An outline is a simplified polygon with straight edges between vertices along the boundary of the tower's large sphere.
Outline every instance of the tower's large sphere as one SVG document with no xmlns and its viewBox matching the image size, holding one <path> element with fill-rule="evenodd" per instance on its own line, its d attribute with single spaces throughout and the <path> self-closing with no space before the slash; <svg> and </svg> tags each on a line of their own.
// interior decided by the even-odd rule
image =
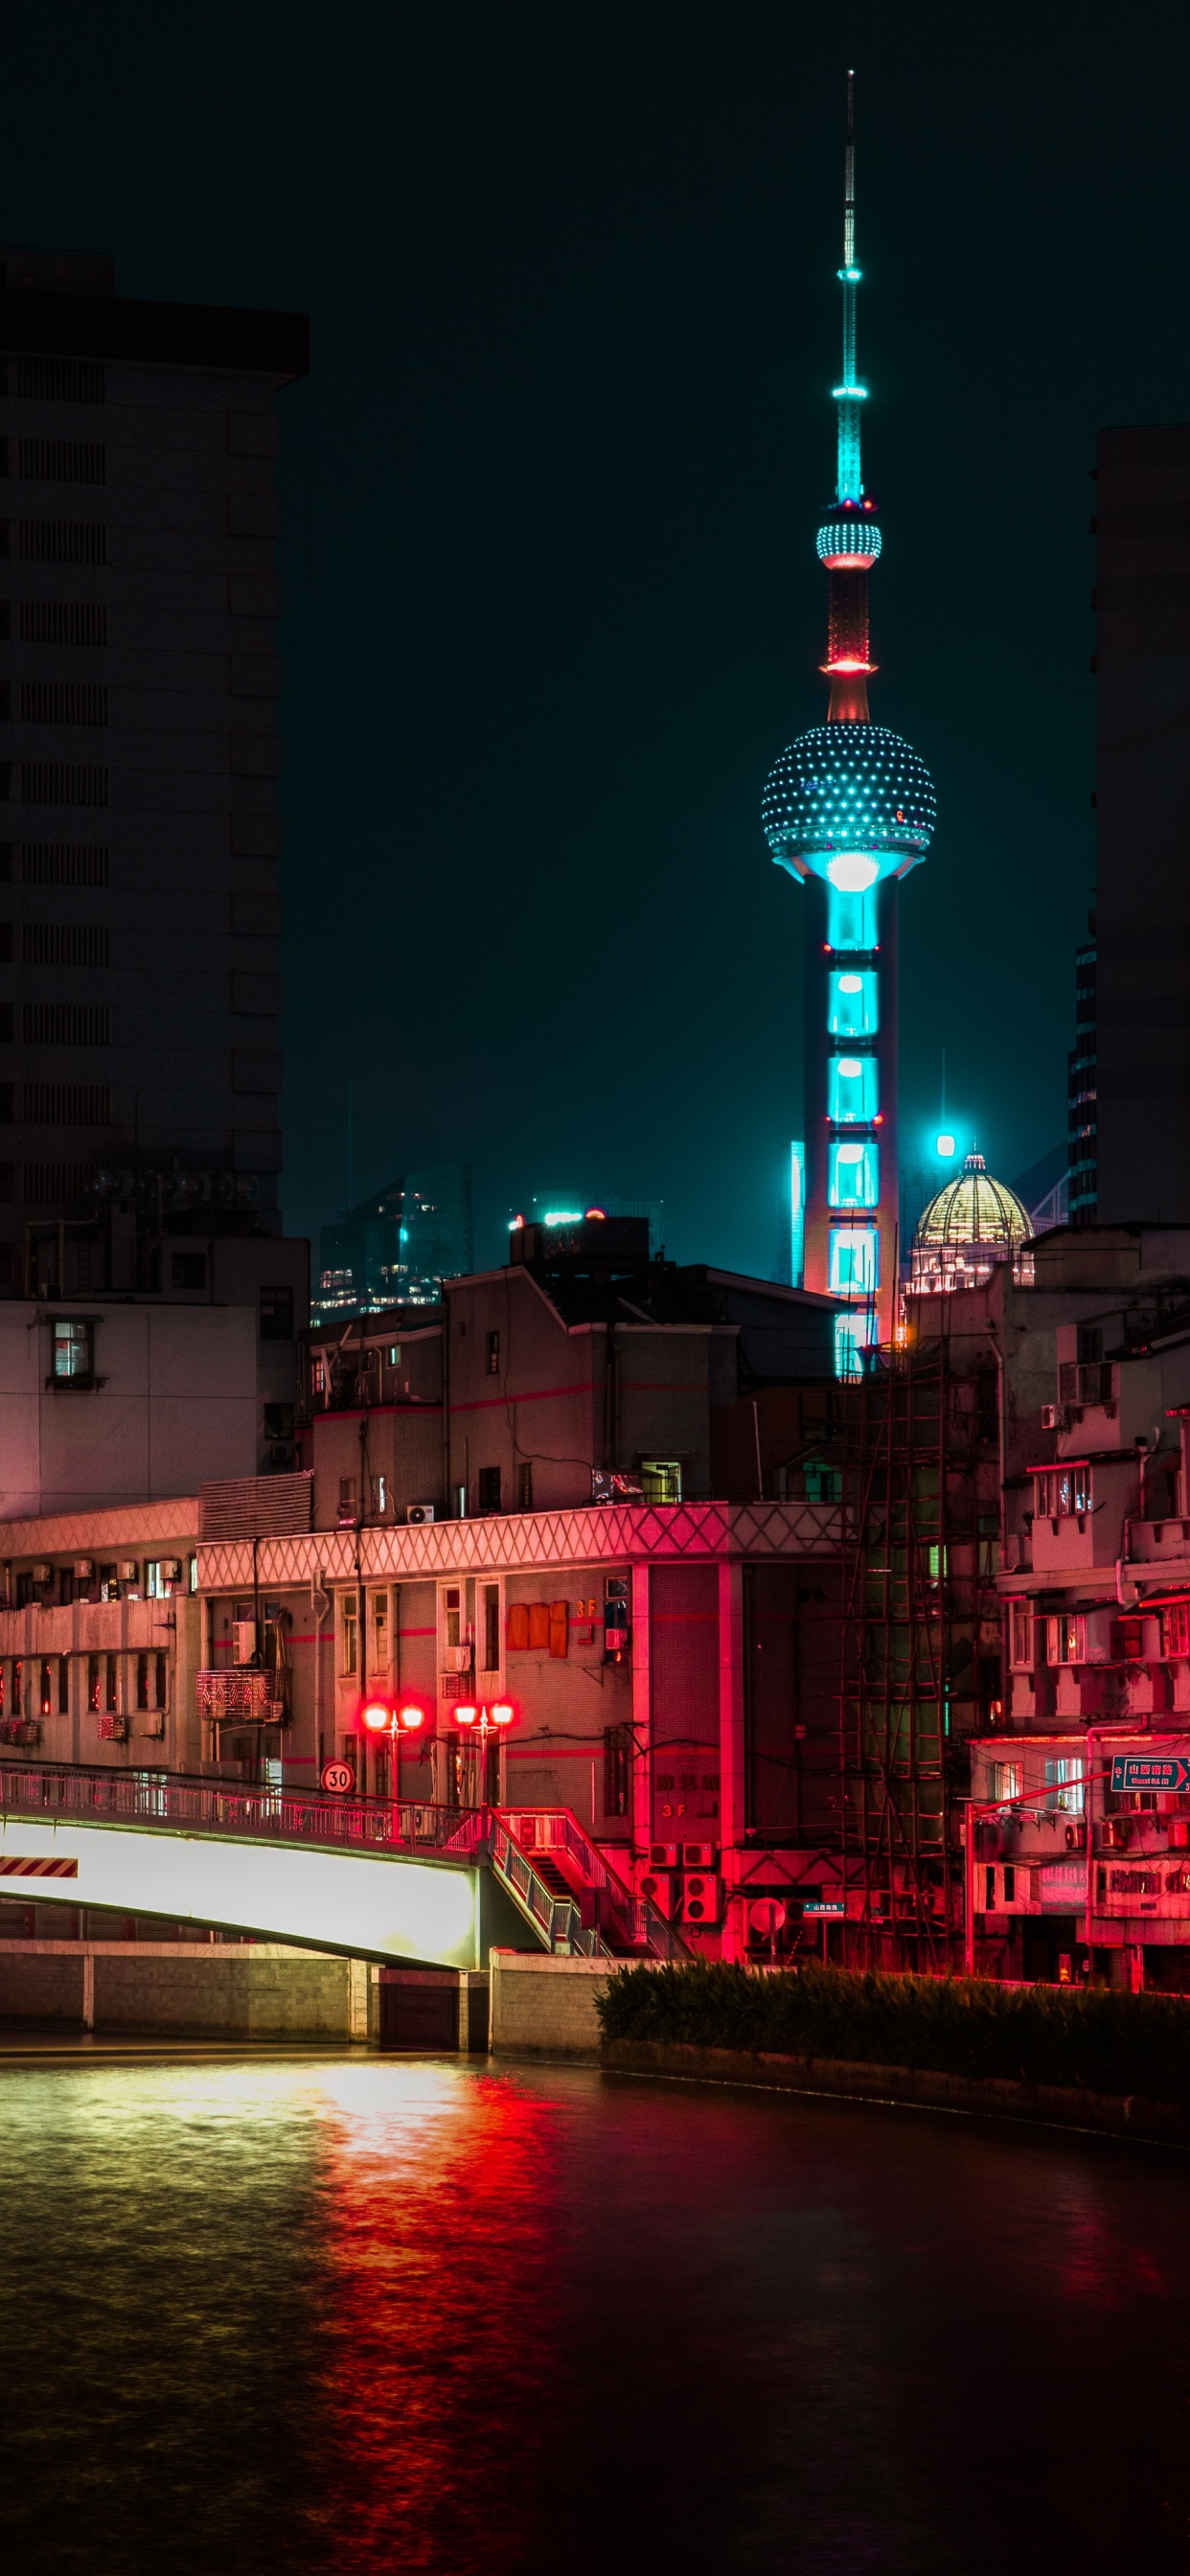
<svg viewBox="0 0 1190 2576">
<path fill-rule="evenodd" d="M 936 801 L 931 776 L 912 747 L 893 731 L 865 722 L 842 722 L 818 727 L 797 738 L 778 758 L 767 780 L 762 802 L 762 822 L 774 860 L 798 876 L 832 874 L 831 861 L 845 854 L 866 853 L 877 863 L 871 876 L 897 874 L 926 854 L 936 821 Z"/>
</svg>

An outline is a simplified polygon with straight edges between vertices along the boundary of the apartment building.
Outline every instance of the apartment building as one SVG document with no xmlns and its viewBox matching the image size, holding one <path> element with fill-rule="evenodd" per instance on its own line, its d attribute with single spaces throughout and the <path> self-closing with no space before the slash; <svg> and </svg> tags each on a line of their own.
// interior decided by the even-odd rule
<svg viewBox="0 0 1190 2576">
<path fill-rule="evenodd" d="M 116 295 L 110 261 L 13 251 L 0 254 L 0 1212 L 0 1297 L 161 1293 L 214 1237 L 278 1233 L 277 716 L 274 400 L 307 367 L 307 326 L 300 316 L 138 301 Z"/>
</svg>

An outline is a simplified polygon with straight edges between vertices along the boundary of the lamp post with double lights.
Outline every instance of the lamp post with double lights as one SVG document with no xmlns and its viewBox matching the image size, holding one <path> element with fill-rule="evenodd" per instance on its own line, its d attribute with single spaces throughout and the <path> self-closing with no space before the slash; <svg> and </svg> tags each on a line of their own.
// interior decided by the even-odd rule
<svg viewBox="0 0 1190 2576">
<path fill-rule="evenodd" d="M 479 1756 L 478 1767 L 483 1794 L 479 1804 L 500 1804 L 498 1774 L 495 1785 L 495 1796 L 489 1795 L 489 1749 L 501 1742 L 510 1726 L 515 1722 L 516 1710 L 510 1702 L 502 1701 L 491 1704 L 468 1704 L 457 1706 L 454 1711 L 454 1725 L 467 1731 L 468 1740 L 476 1746 Z"/>
<path fill-rule="evenodd" d="M 390 1749 L 391 1793 L 395 1801 L 399 1794 L 399 1744 L 404 1737 L 412 1735 L 425 1724 L 425 1710 L 412 1700 L 396 1702 L 380 1693 L 371 1693 L 362 1701 L 359 1713 L 359 1726 L 376 1741 L 387 1735 Z"/>
</svg>

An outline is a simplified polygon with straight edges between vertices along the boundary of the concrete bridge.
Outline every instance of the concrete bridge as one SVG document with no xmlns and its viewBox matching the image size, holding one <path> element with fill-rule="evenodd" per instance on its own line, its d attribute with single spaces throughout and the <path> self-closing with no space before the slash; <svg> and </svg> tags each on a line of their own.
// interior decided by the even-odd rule
<svg viewBox="0 0 1190 2576">
<path fill-rule="evenodd" d="M 568 1811 L 541 1810 L 513 1819 L 491 1808 L 458 1810 L 240 1788 L 189 1776 L 2 1763 L 0 1767 L 0 1893 L 65 1907 L 109 1909 L 209 1928 L 227 1929 L 375 1961 L 480 1969 L 494 1944 L 566 1954 L 675 1955 L 683 1946 L 651 1906 L 628 1895 Z"/>
</svg>

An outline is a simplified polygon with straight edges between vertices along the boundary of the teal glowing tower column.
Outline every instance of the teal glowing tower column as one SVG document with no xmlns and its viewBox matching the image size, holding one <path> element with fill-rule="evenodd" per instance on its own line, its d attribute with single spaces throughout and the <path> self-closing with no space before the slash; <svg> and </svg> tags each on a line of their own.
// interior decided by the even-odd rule
<svg viewBox="0 0 1190 2576">
<path fill-rule="evenodd" d="M 831 685 L 827 723 L 795 739 L 776 761 L 766 784 L 761 814 L 773 859 L 805 886 L 805 1074 L 804 1285 L 847 1301 L 837 1334 L 839 1373 L 854 1374 L 862 1350 L 892 1337 L 897 1291 L 897 883 L 926 855 L 935 822 L 935 794 L 925 766 L 904 739 L 870 721 L 868 577 L 882 550 L 876 508 L 861 478 L 861 416 L 867 392 L 857 375 L 853 83 L 848 74 L 843 267 L 843 366 L 837 386 L 837 484 L 816 544 L 829 581 L 827 676 Z"/>
</svg>

